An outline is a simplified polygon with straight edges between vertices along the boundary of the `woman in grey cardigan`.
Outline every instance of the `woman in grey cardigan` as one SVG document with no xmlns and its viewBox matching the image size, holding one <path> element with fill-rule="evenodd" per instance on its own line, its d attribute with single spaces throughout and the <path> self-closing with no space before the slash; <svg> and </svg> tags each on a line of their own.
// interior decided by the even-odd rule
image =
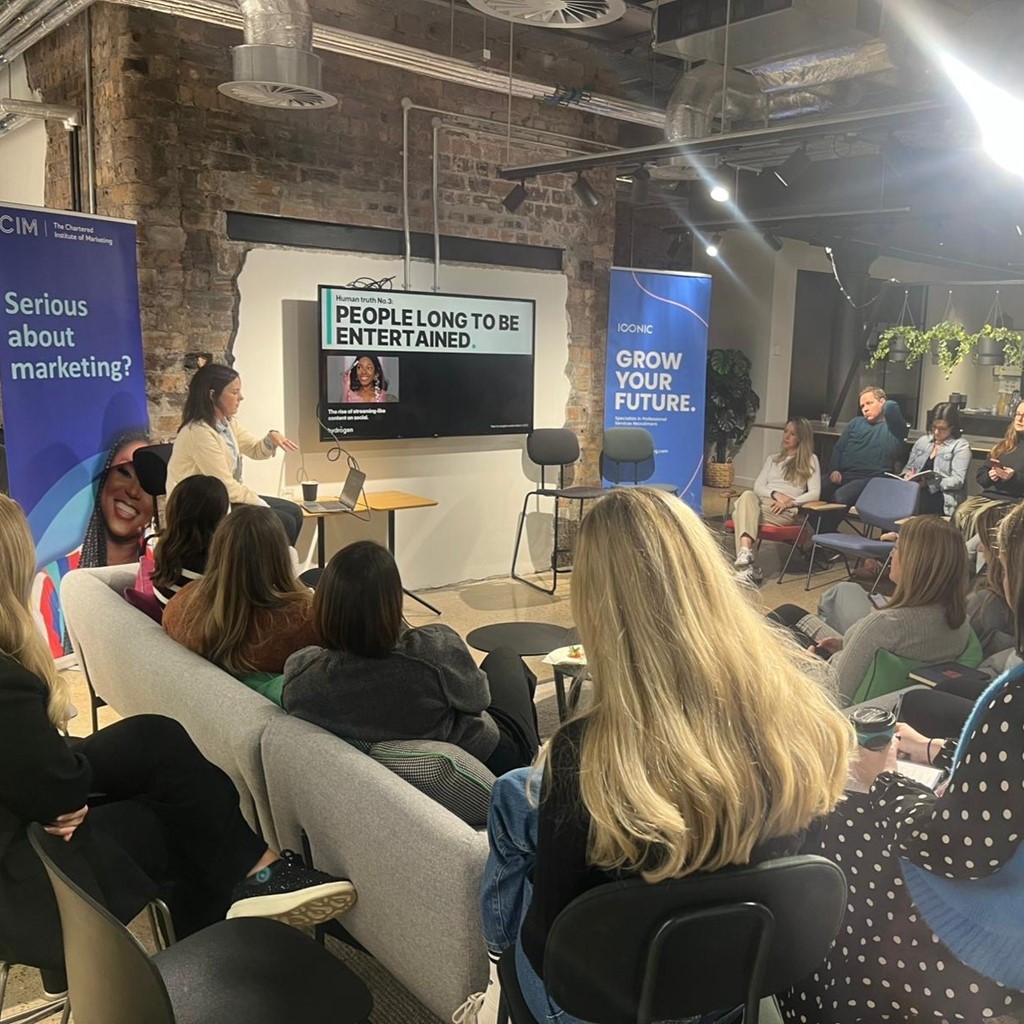
<svg viewBox="0 0 1024 1024">
<path fill-rule="evenodd" d="M 893 553 L 890 575 L 897 587 L 887 606 L 860 619 L 843 634 L 797 606 L 784 605 L 771 615 L 814 644 L 816 653 L 830 656 L 830 665 L 836 677 L 843 703 L 852 701 L 880 649 L 905 659 L 931 664 L 957 660 L 966 649 L 972 633 L 964 605 L 967 575 L 966 548 L 959 531 L 946 520 L 933 516 L 917 516 L 903 525 Z"/>
<path fill-rule="evenodd" d="M 932 409 L 930 433 L 926 433 L 915 442 L 904 470 L 904 479 L 924 470 L 933 470 L 938 476 L 924 483 L 919 512 L 951 516 L 966 495 L 966 481 L 971 459 L 970 443 L 961 436 L 958 407 L 950 403 L 940 403 Z"/>
<path fill-rule="evenodd" d="M 537 679 L 511 649 L 495 649 L 478 668 L 464 642 L 450 627 L 440 624 L 404 629 L 402 582 L 391 552 L 372 541 L 350 543 L 332 557 L 318 585 L 313 604 L 313 622 L 321 646 L 307 647 L 290 656 L 285 664 L 282 705 L 286 711 L 346 739 L 371 743 L 389 740 L 439 740 L 458 745 L 484 763 L 496 775 L 530 764 L 539 746 L 536 713 L 532 698 Z"/>
</svg>

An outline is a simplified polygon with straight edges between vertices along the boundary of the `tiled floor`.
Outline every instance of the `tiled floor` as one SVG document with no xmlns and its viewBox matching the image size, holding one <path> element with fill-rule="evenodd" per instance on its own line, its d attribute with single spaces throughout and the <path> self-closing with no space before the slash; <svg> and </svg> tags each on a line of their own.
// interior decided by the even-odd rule
<svg viewBox="0 0 1024 1024">
<path fill-rule="evenodd" d="M 439 619 L 415 601 L 406 600 L 405 615 L 413 626 L 441 620 L 464 636 L 478 626 L 504 621 L 536 621 L 571 626 L 569 597 L 572 575 L 560 577 L 557 595 L 550 597 L 504 577 L 429 591 L 425 596 L 443 612 Z M 374 1016 L 374 1024 L 430 1024 L 436 1019 L 417 1004 L 375 965 L 356 954 L 345 957 L 377 992 L 379 1009 Z M 837 570 L 814 578 L 816 589 L 805 594 L 802 577 L 788 576 L 783 586 L 773 582 L 780 554 L 785 557 L 785 550 L 775 545 L 765 544 L 760 559 L 767 582 L 755 593 L 767 609 L 782 603 L 795 603 L 813 610 L 826 582 L 841 579 L 844 572 Z M 558 721 L 551 668 L 539 658 L 526 659 L 539 680 L 536 696 L 542 735 L 549 735 Z M 37 972 L 17 969 L 12 973 L 7 1002 L 8 1013 L 19 1004 L 29 1005 L 40 997 Z M 70 727 L 73 735 L 86 735 L 90 731 L 88 694 L 81 673 L 68 672 L 75 704 L 81 711 Z M 705 492 L 705 512 L 712 528 L 720 528 L 722 500 L 715 492 Z M 107 707 L 99 711 L 100 726 L 117 720 L 117 714 Z M 774 1019 L 766 1013 L 761 1016 L 765 1022 Z"/>
</svg>

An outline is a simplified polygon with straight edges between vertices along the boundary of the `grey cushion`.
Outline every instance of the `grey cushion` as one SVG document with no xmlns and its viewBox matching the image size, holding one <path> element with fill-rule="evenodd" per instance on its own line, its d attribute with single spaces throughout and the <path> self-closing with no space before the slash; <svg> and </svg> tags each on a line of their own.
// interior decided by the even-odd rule
<svg viewBox="0 0 1024 1024">
<path fill-rule="evenodd" d="M 424 740 L 420 741 L 388 741 L 371 744 L 354 744 L 374 759 L 473 827 L 486 827 L 491 788 L 495 777 L 480 761 L 454 744 Z"/>
</svg>

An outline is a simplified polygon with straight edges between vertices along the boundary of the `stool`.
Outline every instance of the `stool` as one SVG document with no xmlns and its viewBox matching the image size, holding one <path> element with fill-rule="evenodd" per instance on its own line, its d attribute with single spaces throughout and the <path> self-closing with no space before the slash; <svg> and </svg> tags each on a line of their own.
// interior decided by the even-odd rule
<svg viewBox="0 0 1024 1024">
<path fill-rule="evenodd" d="M 466 643 L 475 649 L 488 653 L 501 646 L 508 646 L 521 657 L 542 656 L 559 647 L 579 643 L 578 635 L 574 627 L 568 628 L 549 623 L 537 622 L 504 622 L 483 626 L 473 630 L 466 636 Z"/>
</svg>

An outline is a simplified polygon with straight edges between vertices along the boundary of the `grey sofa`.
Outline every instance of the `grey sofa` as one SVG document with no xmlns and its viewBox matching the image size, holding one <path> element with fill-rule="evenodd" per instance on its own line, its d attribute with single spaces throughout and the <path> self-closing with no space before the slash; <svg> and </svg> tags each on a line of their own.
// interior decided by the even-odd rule
<svg viewBox="0 0 1024 1024">
<path fill-rule="evenodd" d="M 300 833 L 306 831 L 317 867 L 352 878 L 360 894 L 356 907 L 342 920 L 348 931 L 400 982 L 430 1010 L 446 1020 L 468 994 L 486 987 L 488 966 L 479 924 L 477 901 L 487 850 L 486 837 L 360 751 L 317 727 L 293 718 L 224 672 L 173 642 L 158 625 L 128 604 L 121 594 L 135 580 L 134 568 L 112 567 L 73 571 L 64 579 L 61 595 L 70 635 L 82 668 L 96 693 L 121 715 L 158 712 L 182 723 L 203 753 L 231 777 L 239 791 L 243 813 L 273 846 L 300 849 Z"/>
</svg>

